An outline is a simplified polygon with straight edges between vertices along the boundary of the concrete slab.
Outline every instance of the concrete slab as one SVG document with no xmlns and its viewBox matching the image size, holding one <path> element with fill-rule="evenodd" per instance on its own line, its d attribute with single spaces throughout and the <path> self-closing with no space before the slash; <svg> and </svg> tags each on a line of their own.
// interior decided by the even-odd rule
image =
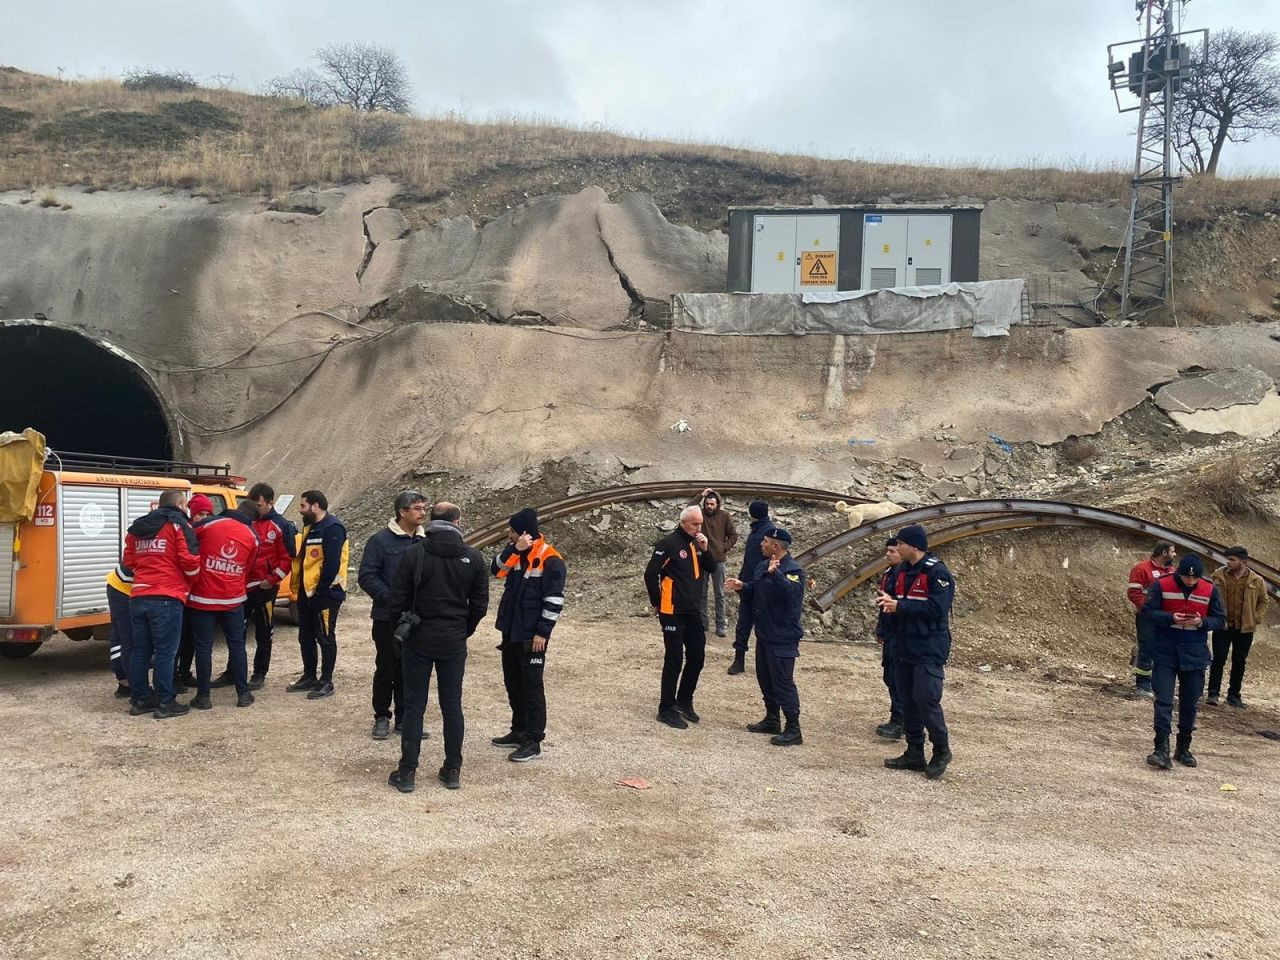
<svg viewBox="0 0 1280 960">
<path fill-rule="evenodd" d="M 1203 374 L 1185 377 L 1161 387 L 1155 394 L 1155 404 L 1168 413 L 1219 410 L 1242 404 L 1258 404 L 1275 386 L 1271 376 L 1251 366 L 1237 368 L 1217 370 Z"/>
</svg>

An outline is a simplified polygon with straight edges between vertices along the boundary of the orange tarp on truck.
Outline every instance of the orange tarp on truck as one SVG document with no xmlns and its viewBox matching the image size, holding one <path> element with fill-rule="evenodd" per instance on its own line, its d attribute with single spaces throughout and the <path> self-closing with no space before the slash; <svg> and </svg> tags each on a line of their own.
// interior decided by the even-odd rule
<svg viewBox="0 0 1280 960">
<path fill-rule="evenodd" d="M 0 433 L 0 522 L 25 522 L 34 516 L 37 501 L 38 489 L 46 453 L 46 438 L 30 427 L 20 434 L 11 432 Z"/>
</svg>

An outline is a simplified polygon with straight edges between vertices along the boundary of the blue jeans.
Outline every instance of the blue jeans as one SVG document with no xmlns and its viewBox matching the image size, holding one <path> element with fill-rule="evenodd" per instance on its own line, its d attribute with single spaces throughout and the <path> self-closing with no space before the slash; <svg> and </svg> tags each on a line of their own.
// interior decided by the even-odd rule
<svg viewBox="0 0 1280 960">
<path fill-rule="evenodd" d="M 215 627 L 220 628 L 226 640 L 229 653 L 229 668 L 238 694 L 248 691 L 245 637 L 245 619 L 243 603 L 218 611 L 209 611 L 194 609 L 188 611 L 195 643 L 195 662 L 198 693 L 209 694 L 212 674 L 212 654 Z"/>
<path fill-rule="evenodd" d="M 152 685 L 148 683 L 148 673 L 154 659 L 153 679 L 155 696 L 161 704 L 170 703 L 174 700 L 174 664 L 181 635 L 184 605 L 179 599 L 162 596 L 132 596 L 129 604 L 133 635 L 133 648 L 130 667 L 131 700 L 144 702 L 153 691 Z"/>
</svg>

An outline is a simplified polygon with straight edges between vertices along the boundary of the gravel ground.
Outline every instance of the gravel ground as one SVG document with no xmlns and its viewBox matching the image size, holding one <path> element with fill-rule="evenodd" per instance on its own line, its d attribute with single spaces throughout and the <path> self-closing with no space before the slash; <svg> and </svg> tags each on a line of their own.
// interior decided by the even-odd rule
<svg viewBox="0 0 1280 960">
<path fill-rule="evenodd" d="M 506 730 L 499 664 L 488 622 L 473 644 L 466 689 L 468 728 L 462 791 L 446 792 L 432 776 L 440 758 L 439 716 L 433 704 L 417 793 L 401 796 L 386 785 L 398 744 L 370 740 L 368 608 L 354 601 L 343 614 L 337 697 L 314 704 L 282 690 L 297 659 L 292 630 L 279 631 L 276 669 L 253 709 L 236 710 L 230 692 L 216 690 L 214 711 L 164 722 L 128 717 L 112 694 L 103 645 L 53 642 L 28 661 L 0 663 L 0 958 L 620 957 L 1274 957 L 1280 938 L 1275 819 L 1280 790 L 1279 746 L 1253 731 L 1280 728 L 1280 694 L 1269 672 L 1248 713 L 1206 711 L 1196 745 L 1201 767 L 1156 773 L 1142 762 L 1150 744 L 1150 706 L 1083 685 L 1047 684 L 1022 673 L 951 671 L 946 700 L 956 759 L 943 782 L 883 770 L 881 758 L 897 752 L 870 733 L 885 711 L 876 650 L 868 645 L 807 645 L 798 669 L 807 743 L 784 751 L 741 729 L 761 712 L 752 677 L 726 677 L 728 641 L 715 639 L 697 702 L 704 722 L 689 731 L 673 731 L 654 722 L 660 647 L 653 620 L 566 621 L 557 632 L 549 669 L 551 735 L 541 761 L 516 767 L 486 740 Z M 653 782 L 645 792 L 614 785 L 633 775 Z"/>
</svg>

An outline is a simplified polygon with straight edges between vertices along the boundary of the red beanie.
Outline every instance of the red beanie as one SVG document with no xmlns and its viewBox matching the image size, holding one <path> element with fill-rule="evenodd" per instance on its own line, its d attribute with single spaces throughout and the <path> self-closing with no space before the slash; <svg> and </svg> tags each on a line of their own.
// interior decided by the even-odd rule
<svg viewBox="0 0 1280 960">
<path fill-rule="evenodd" d="M 200 513 L 213 513 L 213 502 L 209 497 L 203 494 L 195 494 L 190 499 L 188 505 L 189 514 L 194 515 Z"/>
</svg>

